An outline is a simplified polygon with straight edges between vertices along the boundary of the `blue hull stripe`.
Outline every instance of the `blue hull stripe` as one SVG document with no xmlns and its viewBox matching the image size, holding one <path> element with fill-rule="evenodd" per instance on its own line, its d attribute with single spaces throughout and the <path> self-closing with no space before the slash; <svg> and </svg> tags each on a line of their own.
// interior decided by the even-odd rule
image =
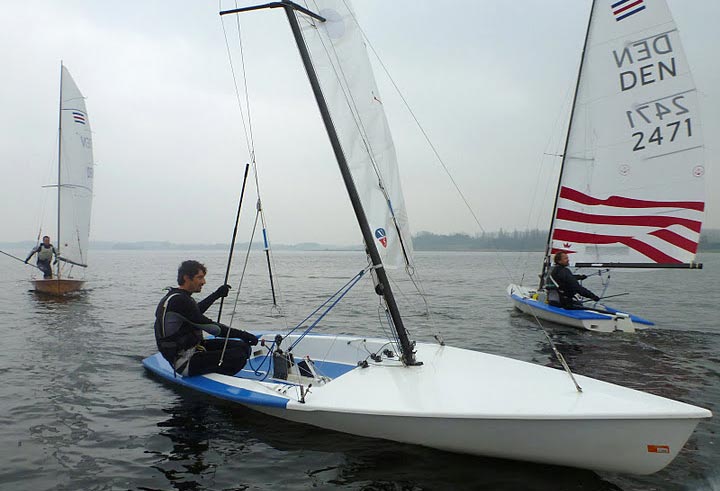
<svg viewBox="0 0 720 491">
<path fill-rule="evenodd" d="M 564 309 L 533 300 L 527 299 L 513 293 L 511 297 L 515 300 L 535 308 L 573 319 L 584 320 L 608 319 L 608 316 L 601 313 L 585 310 L 570 310 Z M 652 321 L 630 314 L 632 322 L 645 325 L 655 325 Z M 615 313 L 619 311 L 606 305 L 605 310 Z"/>
<path fill-rule="evenodd" d="M 228 385 L 212 380 L 202 376 L 190 377 L 175 376 L 169 364 L 161 354 L 157 353 L 143 360 L 143 366 L 150 371 L 172 383 L 203 392 L 216 397 L 243 404 L 250 405 L 281 408 L 285 408 L 290 400 L 283 397 L 270 395 Z"/>
</svg>

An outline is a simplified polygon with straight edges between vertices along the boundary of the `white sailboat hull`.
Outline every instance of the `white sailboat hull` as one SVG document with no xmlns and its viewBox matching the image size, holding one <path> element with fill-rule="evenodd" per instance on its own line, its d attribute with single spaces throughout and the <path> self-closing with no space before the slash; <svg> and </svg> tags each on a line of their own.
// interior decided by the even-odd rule
<svg viewBox="0 0 720 491">
<path fill-rule="evenodd" d="M 424 365 L 407 367 L 395 359 L 371 360 L 367 354 L 387 348 L 387 340 L 314 335 L 303 339 L 293 351 L 298 361 L 303 353 L 317 361 L 323 355 L 334 362 L 327 365 L 315 364 L 336 376 L 326 382 L 306 377 L 296 377 L 305 390 L 312 383 L 309 394 L 289 382 L 271 379 L 259 380 L 254 369 L 263 375 L 269 367 L 260 365 L 262 357 L 256 357 L 236 376 L 213 374 L 195 377 L 174 376 L 168 364 L 157 354 L 143 361 L 146 368 L 171 382 L 239 403 L 267 414 L 293 421 L 352 434 L 426 446 L 455 452 L 617 472 L 648 474 L 662 469 L 677 455 L 700 420 L 712 416 L 708 410 L 581 376 L 576 377 L 584 392 L 578 392 L 566 372 L 511 359 L 474 351 L 430 344 L 417 344 L 417 355 Z M 368 359 L 366 368 L 358 367 L 356 362 Z"/>
<path fill-rule="evenodd" d="M 297 422 L 357 435 L 420 445 L 452 452 L 606 471 L 639 474 L 651 474 L 663 468 L 675 458 L 676 452 L 657 455 L 648 453 L 646 441 L 653 441 L 660 432 L 673 447 L 682 448 L 697 424 L 697 420 L 571 420 L 463 419 L 447 417 L 411 417 L 323 412 L 288 411 L 257 406 L 249 406 L 266 414 Z"/>
<path fill-rule="evenodd" d="M 534 289 L 512 284 L 507 289 L 508 296 L 515 309 L 540 319 L 571 327 L 600 332 L 634 332 L 639 329 L 645 329 L 654 323 L 628 313 L 616 311 L 612 313 L 603 313 L 592 310 L 568 310 L 551 306 L 537 299 L 535 295 L 538 292 Z"/>
</svg>

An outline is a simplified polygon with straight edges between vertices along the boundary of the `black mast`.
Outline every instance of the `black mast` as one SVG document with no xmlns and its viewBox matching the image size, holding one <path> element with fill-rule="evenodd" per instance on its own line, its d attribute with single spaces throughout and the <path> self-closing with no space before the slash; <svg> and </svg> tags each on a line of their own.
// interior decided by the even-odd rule
<svg viewBox="0 0 720 491">
<path fill-rule="evenodd" d="M 61 266 L 57 258 L 60 257 L 62 246 L 60 237 L 61 229 L 61 196 L 62 184 L 61 180 L 62 176 L 61 168 L 62 160 L 62 122 L 63 100 L 63 86 L 62 82 L 63 76 L 63 64 L 61 59 L 60 90 L 58 136 L 58 167 L 57 216 L 56 259 L 57 266 L 56 273 L 56 277 L 59 281 L 60 277 Z"/>
<path fill-rule="evenodd" d="M 563 155 L 556 194 L 552 211 L 551 221 L 543 261 L 543 267 L 540 276 L 539 290 L 544 287 L 545 274 L 549 268 L 550 264 L 549 254 L 551 249 L 552 235 L 561 186 L 562 176 L 567 157 L 567 152 L 572 126 L 572 122 L 575 109 L 580 81 L 584 63 L 585 54 L 587 49 L 590 29 L 596 2 L 593 0 L 591 8 L 586 33 L 575 89 L 566 139 L 564 147 Z"/>
<path fill-rule="evenodd" d="M 366 252 L 370 257 L 378 280 L 377 293 L 384 297 L 394 328 L 398 336 L 402 353 L 401 358 L 405 365 L 418 365 L 423 363 L 415 360 L 412 343 L 405 328 L 385 270 L 356 187 L 334 125 L 307 48 L 304 41 L 294 10 L 297 10 L 321 22 L 325 22 L 324 18 L 290 1 L 285 0 L 257 6 L 231 10 L 220 13 L 221 15 L 265 8 L 273 8 L 282 7 L 285 11 L 303 63 L 335 155 L 345 185 L 365 242 Z"/>
</svg>

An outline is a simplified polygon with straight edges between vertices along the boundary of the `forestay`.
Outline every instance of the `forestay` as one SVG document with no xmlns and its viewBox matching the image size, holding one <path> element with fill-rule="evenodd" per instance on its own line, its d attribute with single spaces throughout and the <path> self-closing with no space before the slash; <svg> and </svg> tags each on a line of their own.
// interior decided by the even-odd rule
<svg viewBox="0 0 720 491">
<path fill-rule="evenodd" d="M 575 266 L 595 264 L 646 267 L 654 265 L 685 267 L 695 260 L 704 210 L 704 153 L 696 91 L 674 22 L 664 0 L 598 0 L 594 3 L 569 132 L 551 238 L 552 252 L 567 251 Z"/>
<path fill-rule="evenodd" d="M 58 251 L 61 258 L 70 263 L 86 266 L 91 212 L 93 179 L 93 158 L 91 130 L 84 99 L 67 69 L 62 66 L 61 85 L 60 138 L 61 138 L 59 164 L 59 230 Z"/>
<path fill-rule="evenodd" d="M 404 267 L 411 260 L 412 246 L 394 146 L 361 32 L 351 7 L 342 0 L 318 0 L 307 2 L 308 8 L 325 18 L 327 22 L 319 22 L 303 14 L 296 14 L 299 22 L 347 161 L 384 264 L 388 267 Z"/>
</svg>

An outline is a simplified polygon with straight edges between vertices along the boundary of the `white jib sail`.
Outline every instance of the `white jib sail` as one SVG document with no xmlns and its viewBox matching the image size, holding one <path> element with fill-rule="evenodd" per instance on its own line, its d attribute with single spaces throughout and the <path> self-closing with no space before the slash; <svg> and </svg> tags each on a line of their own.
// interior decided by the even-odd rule
<svg viewBox="0 0 720 491">
<path fill-rule="evenodd" d="M 338 135 L 383 262 L 388 268 L 404 267 L 412 256 L 412 243 L 400 180 L 395 149 L 386 118 L 381 97 L 377 88 L 364 41 L 348 0 L 317 0 L 307 2 L 308 8 L 325 18 L 327 22 L 318 22 L 301 13 L 296 13 Z"/>
<path fill-rule="evenodd" d="M 58 252 L 61 258 L 72 264 L 87 265 L 88 242 L 89 237 L 93 181 L 93 162 L 92 139 L 90 123 L 83 97 L 67 69 L 63 65 L 62 70 L 61 111 L 60 120 L 61 154 L 59 158 L 60 174 L 59 188 L 60 196 Z"/>
<path fill-rule="evenodd" d="M 597 0 L 594 4 L 569 137 L 552 233 L 552 251 L 568 251 L 572 263 L 657 264 L 684 264 L 695 260 L 704 210 L 704 152 L 696 91 L 674 22 L 665 0 Z"/>
</svg>

